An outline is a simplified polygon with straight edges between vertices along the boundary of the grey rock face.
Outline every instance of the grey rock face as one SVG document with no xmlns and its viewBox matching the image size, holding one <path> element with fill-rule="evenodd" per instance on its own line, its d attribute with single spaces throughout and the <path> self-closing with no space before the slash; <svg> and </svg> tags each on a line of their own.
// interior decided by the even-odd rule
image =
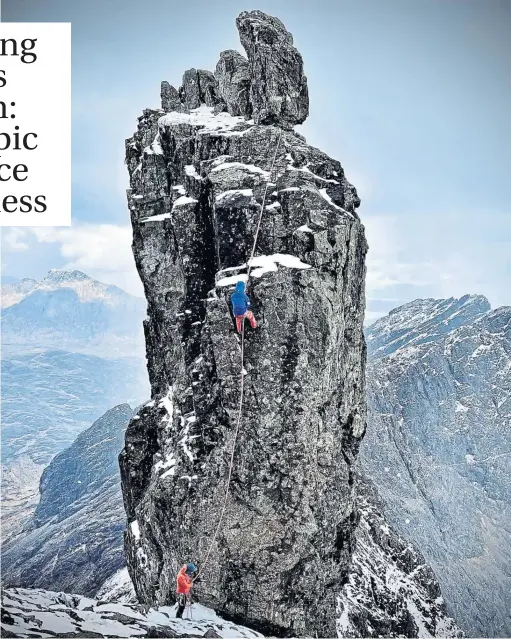
<svg viewBox="0 0 511 639">
<path fill-rule="evenodd" d="M 236 21 L 242 44 L 247 54 L 250 67 L 250 98 L 254 120 L 258 124 L 275 124 L 290 129 L 296 124 L 302 123 L 307 117 L 309 108 L 307 81 L 303 71 L 303 62 L 300 53 L 294 48 L 292 37 L 280 20 L 258 11 L 241 12 Z"/>
<path fill-rule="evenodd" d="M 181 98 L 186 110 L 188 111 L 199 107 L 201 103 L 200 98 L 200 94 L 198 78 L 196 69 L 193 68 L 185 71 L 182 81 L 182 86 L 180 90 Z"/>
<path fill-rule="evenodd" d="M 438 576 L 449 612 L 470 636 L 505 637 L 511 635 L 509 557 L 511 550 L 511 519 L 508 512 L 511 498 L 509 439 L 511 396 L 511 308 L 506 307 L 491 311 L 487 300 L 480 296 L 466 296 L 458 300 L 418 300 L 394 311 L 368 329 L 368 349 L 371 354 L 367 374 L 369 415 L 367 433 L 360 453 L 365 471 L 377 484 L 387 505 L 386 516 L 400 534 L 417 544 Z"/>
<path fill-rule="evenodd" d="M 183 112 L 186 110 L 184 105 L 181 103 L 180 96 L 178 90 L 167 82 L 162 80 L 161 87 L 161 105 L 162 109 L 166 112 L 170 112 L 174 111 L 179 112 Z"/>
<path fill-rule="evenodd" d="M 234 116 L 243 116 L 247 118 L 251 118 L 250 89 L 250 73 L 248 61 L 242 55 L 237 52 L 232 50 L 221 52 L 219 61 L 217 64 L 215 72 L 215 77 L 218 84 L 218 91 L 225 102 L 228 112 Z"/>
<path fill-rule="evenodd" d="M 213 107 L 220 101 L 217 93 L 215 76 L 210 71 L 191 69 L 185 72 L 183 78 L 183 84 L 180 90 L 182 101 L 184 105 L 184 110 L 188 112 L 199 107 L 202 103 L 209 107 Z"/>
<path fill-rule="evenodd" d="M 241 13 L 236 20 L 241 42 L 247 53 L 248 61 L 236 51 L 223 51 L 214 74 L 206 70 L 189 69 L 184 73 L 181 87 L 178 91 L 167 82 L 162 82 L 161 92 L 162 108 L 165 112 L 189 112 L 203 105 L 214 108 L 216 113 L 226 110 L 233 116 L 253 117 L 256 124 L 273 124 L 289 130 L 306 119 L 309 107 L 307 81 L 303 71 L 303 62 L 300 54 L 293 45 L 293 38 L 280 21 L 259 11 Z"/>
<path fill-rule="evenodd" d="M 215 107 L 218 101 L 215 77 L 212 72 L 205 70 L 198 70 L 197 74 L 199 86 L 200 97 L 200 101 L 209 107 Z"/>
<path fill-rule="evenodd" d="M 109 411 L 79 436 L 72 446 L 57 455 L 44 472 L 40 484 L 41 497 L 31 524 L 31 529 L 2 548 L 2 579 L 11 585 L 60 589 L 85 595 L 93 595 L 111 575 L 124 566 L 123 545 L 124 517 L 117 457 L 122 445 L 126 425 L 133 413 L 128 405 L 121 405 Z"/>
<path fill-rule="evenodd" d="M 200 601 L 231 617 L 278 634 L 335 633 L 335 598 L 349 569 L 356 520 L 351 470 L 364 428 L 363 382 L 365 350 L 362 329 L 366 241 L 356 211 L 360 199 L 345 178 L 341 165 L 293 133 L 252 123 L 203 106 L 187 115 L 146 112 L 126 148 L 131 187 L 128 197 L 134 234 L 134 255 L 150 307 L 145 328 L 152 399 L 130 424 L 120 460 L 124 499 L 129 523 L 126 539 L 127 565 L 140 601 L 163 604 L 174 601 L 175 575 L 185 560 L 203 561 L 220 515 L 238 409 L 241 365 L 240 348 L 228 302 L 232 288 L 229 277 L 243 277 L 252 246 L 266 183 L 270 182 L 256 253 L 265 257 L 250 278 L 250 293 L 260 328 L 247 334 L 245 345 L 245 400 L 229 500 L 224 520 L 196 591 Z M 269 169 L 281 134 L 273 175 Z"/>
</svg>

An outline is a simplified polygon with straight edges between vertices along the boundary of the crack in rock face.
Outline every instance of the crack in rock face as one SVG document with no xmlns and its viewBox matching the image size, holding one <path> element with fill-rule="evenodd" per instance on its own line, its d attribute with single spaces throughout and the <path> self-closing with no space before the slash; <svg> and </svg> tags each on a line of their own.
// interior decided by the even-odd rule
<svg viewBox="0 0 511 639">
<path fill-rule="evenodd" d="M 266 186 L 267 193 L 248 291 L 259 328 L 245 327 L 245 396 L 227 509 L 194 596 L 226 617 L 277 636 L 336 635 L 336 597 L 347 578 L 353 550 L 356 514 L 352 468 L 365 427 L 364 379 L 365 351 L 363 327 L 366 240 L 356 209 L 361 202 L 339 163 L 309 144 L 290 128 L 307 117 L 307 89 L 300 56 L 281 22 L 259 12 L 242 13 L 237 22 L 249 59 L 247 65 L 224 53 L 215 75 L 193 70 L 185 74 L 184 89 L 162 88 L 163 110 L 144 110 L 133 137 L 126 141 L 126 161 L 130 175 L 128 200 L 133 230 L 133 251 L 148 303 L 145 333 L 152 398 L 130 423 L 120 461 L 124 500 L 128 521 L 125 543 L 128 567 L 140 602 L 165 605 L 175 600 L 175 576 L 184 561 L 201 564 L 213 538 L 223 504 L 240 395 L 241 348 L 228 301 L 238 279 L 247 280 L 247 269 Z M 226 76 L 246 92 L 237 99 Z"/>
</svg>

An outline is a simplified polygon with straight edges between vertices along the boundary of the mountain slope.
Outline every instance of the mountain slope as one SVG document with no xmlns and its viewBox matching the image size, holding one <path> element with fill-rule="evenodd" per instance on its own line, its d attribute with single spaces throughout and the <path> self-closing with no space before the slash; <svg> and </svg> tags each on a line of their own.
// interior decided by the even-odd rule
<svg viewBox="0 0 511 639">
<path fill-rule="evenodd" d="M 148 386 L 144 358 L 142 321 L 145 314 L 145 302 L 129 295 L 116 287 L 103 284 L 78 271 L 51 270 L 44 280 L 2 281 L 2 302 L 5 307 L 2 312 L 2 470 L 3 478 L 2 505 L 2 540 L 9 539 L 19 531 L 33 510 L 38 498 L 37 484 L 42 470 L 54 455 L 71 443 L 79 432 L 87 427 L 115 403 L 127 402 L 136 405 L 148 396 Z"/>
<path fill-rule="evenodd" d="M 10 585 L 50 588 L 91 596 L 119 569 L 124 566 L 123 540 L 124 523 L 122 498 L 117 457 L 123 443 L 125 429 L 132 414 L 131 408 L 125 403 L 110 410 L 79 436 L 71 446 L 56 456 L 43 473 L 40 484 L 41 498 L 30 524 L 31 530 L 4 547 L 2 556 L 3 580 Z"/>
<path fill-rule="evenodd" d="M 19 280 L 12 279 L 6 280 L 2 277 L 1 293 L 0 294 L 1 308 L 3 309 L 13 305 L 20 301 L 37 286 L 38 282 L 34 279 L 26 278 Z"/>
<path fill-rule="evenodd" d="M 384 505 L 375 488 L 367 478 L 357 476 L 357 489 L 360 520 L 357 530 L 355 550 L 353 554 L 353 563 L 348 580 L 338 599 L 338 612 L 337 629 L 339 637 L 459 637 L 463 635 L 452 618 L 448 617 L 436 576 L 418 549 L 400 537 L 388 524 L 383 514 Z"/>
<path fill-rule="evenodd" d="M 114 286 L 101 283 L 78 271 L 55 270 L 51 270 L 43 281 L 24 280 L 13 288 L 9 285 L 2 287 L 2 296 L 5 297 L 2 314 L 2 334 L 4 347 L 7 351 L 31 348 L 36 344 L 40 348 L 56 348 L 104 355 L 142 354 L 142 322 L 145 316 L 145 300 L 133 296 Z"/>
<path fill-rule="evenodd" d="M 367 370 L 368 428 L 361 450 L 362 467 L 378 486 L 386 503 L 389 522 L 405 537 L 417 544 L 438 575 L 449 611 L 469 634 L 483 636 L 507 636 L 511 635 L 510 596 L 511 572 L 508 559 L 511 549 L 511 464 L 510 433 L 511 417 L 511 307 L 490 311 L 486 300 L 479 296 L 466 296 L 460 300 L 418 300 L 394 311 L 374 324 L 368 332 L 369 365 Z"/>
<path fill-rule="evenodd" d="M 48 463 L 55 454 L 72 443 L 76 436 L 115 403 L 128 402 L 133 405 L 139 404 L 147 395 L 146 376 L 142 360 L 136 358 L 106 359 L 95 356 L 56 350 L 37 353 L 23 354 L 11 359 L 3 359 L 2 367 L 2 462 L 7 464 L 24 454 L 37 463 Z"/>
</svg>

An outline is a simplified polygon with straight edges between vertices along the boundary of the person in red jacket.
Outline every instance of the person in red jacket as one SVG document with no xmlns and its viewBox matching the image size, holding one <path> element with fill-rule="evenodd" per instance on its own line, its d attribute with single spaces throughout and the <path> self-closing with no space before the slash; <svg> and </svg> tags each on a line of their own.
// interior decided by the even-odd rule
<svg viewBox="0 0 511 639">
<path fill-rule="evenodd" d="M 193 563 L 183 564 L 177 576 L 177 597 L 178 609 L 176 615 L 177 618 L 181 618 L 188 602 L 190 591 L 193 585 L 193 575 L 197 572 L 197 568 Z"/>
</svg>

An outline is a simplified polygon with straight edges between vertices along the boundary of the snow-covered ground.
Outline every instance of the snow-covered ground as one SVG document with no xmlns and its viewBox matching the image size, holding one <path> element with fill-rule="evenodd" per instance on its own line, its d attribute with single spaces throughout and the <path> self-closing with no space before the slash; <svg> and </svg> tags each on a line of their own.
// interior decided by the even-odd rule
<svg viewBox="0 0 511 639">
<path fill-rule="evenodd" d="M 75 595 L 35 589 L 23 589 L 7 588 L 2 591 L 2 637 L 54 637 L 85 636 L 118 637 L 156 636 L 163 637 L 219 637 L 223 638 L 238 637 L 250 639 L 263 636 L 253 630 L 233 624 L 218 617 L 214 611 L 195 603 L 184 611 L 184 619 L 175 619 L 176 607 L 161 607 L 157 610 L 151 608 L 147 613 L 138 605 L 134 604 L 105 602 Z"/>
</svg>

